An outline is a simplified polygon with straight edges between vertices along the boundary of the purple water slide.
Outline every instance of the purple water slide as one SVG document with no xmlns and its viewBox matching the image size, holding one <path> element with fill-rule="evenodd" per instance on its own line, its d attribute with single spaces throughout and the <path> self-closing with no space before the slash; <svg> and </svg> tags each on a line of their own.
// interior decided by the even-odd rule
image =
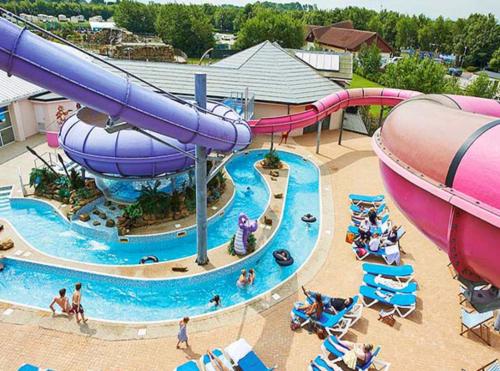
<svg viewBox="0 0 500 371">
<path fill-rule="evenodd" d="M 197 110 L 188 105 L 177 102 L 110 72 L 61 48 L 57 45 L 42 38 L 4 19 L 0 19 L 0 68 L 10 74 L 15 75 L 108 115 L 114 119 L 120 119 L 140 128 L 149 130 L 176 139 L 182 143 L 191 143 L 222 151 L 240 150 L 251 142 L 251 132 L 247 123 L 241 120 L 230 120 Z"/>
</svg>

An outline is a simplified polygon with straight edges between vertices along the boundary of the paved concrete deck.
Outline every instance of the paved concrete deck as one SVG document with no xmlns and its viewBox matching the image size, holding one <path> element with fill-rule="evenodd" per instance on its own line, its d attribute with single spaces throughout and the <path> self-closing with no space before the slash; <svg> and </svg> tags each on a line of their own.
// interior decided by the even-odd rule
<svg viewBox="0 0 500 371">
<path fill-rule="evenodd" d="M 358 292 L 362 277 L 361 266 L 344 240 L 346 227 L 350 220 L 347 197 L 349 193 L 385 193 L 378 171 L 378 161 L 371 148 L 369 138 L 344 131 L 343 147 L 337 145 L 338 132 L 323 132 L 321 154 L 315 156 L 315 133 L 295 139 L 298 145 L 290 144 L 282 147 L 295 152 L 312 156 L 321 164 L 324 216 L 320 244 L 305 268 L 278 290 L 283 300 L 275 302 L 269 296 L 231 313 L 190 323 L 189 330 L 191 348 L 176 350 L 175 325 L 147 331 L 147 340 L 107 341 L 104 336 L 99 336 L 100 324 L 90 322 L 87 326 L 78 327 L 74 320 L 36 316 L 37 320 L 23 325 L 15 324 L 29 311 L 17 309 L 8 316 L 0 313 L 2 320 L 0 324 L 0 370 L 16 370 L 24 361 L 59 370 L 168 370 L 190 359 L 198 359 L 208 348 L 223 347 L 241 337 L 246 338 L 268 365 L 276 365 L 282 370 L 305 370 L 309 361 L 319 354 L 321 341 L 315 336 L 302 331 L 292 333 L 289 326 L 289 312 L 295 300 L 302 299 L 299 289 L 301 285 L 338 296 L 352 295 Z M 397 318 L 396 326 L 390 327 L 377 321 L 379 307 L 364 309 L 363 317 L 344 337 L 349 340 L 374 343 L 382 346 L 381 359 L 391 362 L 391 370 L 474 370 L 500 356 L 500 336 L 492 333 L 492 347 L 488 347 L 473 338 L 460 336 L 460 308 L 457 297 L 458 285 L 451 277 L 446 267 L 448 258 L 408 222 L 389 198 L 388 201 L 392 220 L 408 229 L 403 241 L 406 254 L 403 261 L 414 266 L 419 285 L 417 311 L 407 319 Z M 137 332 L 137 328 L 129 326 L 115 329 L 116 333 Z M 47 329 L 47 323 L 57 322 L 59 330 Z M 153 338 L 154 332 L 162 330 L 166 337 Z M 0 185 L 4 180 L 4 168 L 0 166 Z M 79 334 L 65 332 L 77 330 Z M 265 145 L 259 141 L 254 146 Z"/>
</svg>

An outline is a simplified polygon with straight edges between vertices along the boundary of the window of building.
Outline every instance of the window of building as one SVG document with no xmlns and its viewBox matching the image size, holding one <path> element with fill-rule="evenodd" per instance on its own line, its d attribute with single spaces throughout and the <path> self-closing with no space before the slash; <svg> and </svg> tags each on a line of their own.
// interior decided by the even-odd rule
<svg viewBox="0 0 500 371">
<path fill-rule="evenodd" d="M 10 116 L 7 105 L 4 107 L 0 107 L 0 147 L 15 141 L 14 133 Z"/>
</svg>

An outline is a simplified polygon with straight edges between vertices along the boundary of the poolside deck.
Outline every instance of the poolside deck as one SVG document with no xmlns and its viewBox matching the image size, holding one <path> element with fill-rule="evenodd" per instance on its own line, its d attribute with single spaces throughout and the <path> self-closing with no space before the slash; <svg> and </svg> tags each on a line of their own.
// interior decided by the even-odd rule
<svg viewBox="0 0 500 371">
<path fill-rule="evenodd" d="M 101 331 L 100 324 L 89 322 L 88 326 L 77 327 L 76 322 L 45 315 L 44 321 L 34 321 L 32 312 L 16 309 L 10 316 L 0 315 L 0 370 L 15 370 L 21 363 L 28 362 L 59 370 L 168 370 L 190 358 L 197 358 L 209 348 L 217 346 L 223 347 L 240 337 L 246 338 L 268 365 L 277 365 L 282 370 L 305 370 L 309 361 L 320 352 L 320 339 L 304 331 L 292 332 L 289 326 L 289 312 L 295 300 L 302 299 L 299 287 L 303 284 L 309 288 L 342 296 L 349 296 L 358 292 L 362 277 L 361 266 L 344 240 L 346 227 L 350 219 L 347 198 L 348 193 L 384 193 L 382 181 L 378 173 L 378 161 L 370 146 L 370 137 L 344 132 L 343 146 L 337 146 L 338 132 L 324 132 L 322 139 L 321 155 L 314 155 L 315 133 L 291 140 L 284 148 L 313 158 L 321 165 L 324 209 L 326 215 L 320 245 L 305 268 L 280 291 L 287 298 L 269 307 L 271 300 L 257 302 L 237 311 L 189 324 L 191 350 L 176 350 L 175 326 L 168 326 L 161 337 L 141 340 L 109 341 L 97 337 L 96 332 Z M 500 356 L 500 335 L 492 334 L 492 346 L 488 347 L 473 338 L 461 337 L 457 282 L 452 279 L 446 267 L 448 257 L 415 229 L 388 199 L 392 220 L 405 226 L 407 233 L 402 242 L 406 253 L 402 261 L 414 265 L 419 285 L 417 311 L 406 319 L 397 318 L 397 324 L 392 328 L 378 321 L 378 307 L 365 309 L 362 318 L 349 332 L 345 339 L 378 344 L 383 348 L 379 358 L 391 362 L 391 370 L 474 370 Z M 12 161 L 0 166 L 0 184 L 16 182 L 17 173 L 12 171 L 21 163 Z M 129 327 L 117 326 L 113 331 L 120 332 L 134 331 Z M 47 328 L 46 323 L 57 322 L 58 331 Z M 260 140 L 253 146 L 269 145 Z"/>
</svg>

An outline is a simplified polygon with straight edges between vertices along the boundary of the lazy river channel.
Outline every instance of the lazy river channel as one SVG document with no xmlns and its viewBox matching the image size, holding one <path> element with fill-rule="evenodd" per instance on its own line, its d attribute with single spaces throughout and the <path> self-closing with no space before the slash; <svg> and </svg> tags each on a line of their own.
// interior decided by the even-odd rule
<svg viewBox="0 0 500 371">
<path fill-rule="evenodd" d="M 201 315 L 215 310 L 207 302 L 217 293 L 222 299 L 222 309 L 241 303 L 270 290 L 295 273 L 311 254 L 318 240 L 320 223 L 308 226 L 300 219 L 305 213 L 320 216 L 319 171 L 315 165 L 299 156 L 288 152 L 278 152 L 290 168 L 288 186 L 282 220 L 272 239 L 254 254 L 231 265 L 199 275 L 170 279 L 133 279 L 114 277 L 28 262 L 15 259 L 4 259 L 5 269 L 0 274 L 0 300 L 46 309 L 52 298 L 60 288 L 65 287 L 71 292 L 75 282 L 83 282 L 83 305 L 89 317 L 104 320 L 134 322 L 151 322 L 177 319 L 186 316 Z M 264 182 L 254 171 L 247 172 L 243 169 L 253 169 L 253 163 L 264 155 L 265 151 L 251 151 L 249 155 L 239 155 L 230 162 L 227 167 L 238 189 L 243 191 L 250 182 Z M 253 286 L 241 289 L 235 285 L 240 269 L 253 267 L 256 271 L 256 281 Z M 272 252 L 279 248 L 286 248 L 296 260 L 291 266 L 281 267 L 275 263 Z M 241 211 L 248 212 L 248 199 L 235 211 L 236 215 Z M 18 223 L 10 212 L 2 214 L 17 227 Z M 265 206 L 267 196 L 265 184 L 259 193 Z M 39 241 L 28 239 L 22 227 L 18 231 L 39 249 Z M 61 249 L 65 247 L 55 233 L 53 242 Z M 229 235 L 233 235 L 235 218 L 231 218 Z M 257 207 L 254 211 L 257 215 L 250 214 L 254 218 L 263 211 Z M 175 239 L 184 248 L 185 239 Z M 45 234 L 49 234 L 46 226 L 41 225 Z M 209 228 L 209 236 L 217 232 Z M 256 195 L 256 183 L 251 183 Z M 43 219 L 43 214 L 33 213 Z M 39 228 L 32 225 L 29 230 Z M 240 170 L 244 174 L 238 177 Z"/>
</svg>

